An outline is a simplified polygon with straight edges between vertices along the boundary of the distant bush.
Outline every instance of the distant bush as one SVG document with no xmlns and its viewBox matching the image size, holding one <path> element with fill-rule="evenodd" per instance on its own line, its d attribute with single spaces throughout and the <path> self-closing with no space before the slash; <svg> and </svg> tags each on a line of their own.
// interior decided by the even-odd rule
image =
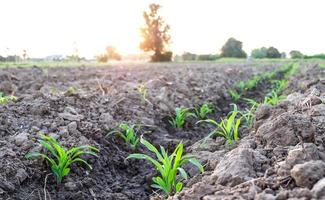
<svg viewBox="0 0 325 200">
<path fill-rule="evenodd" d="M 279 50 L 274 47 L 269 47 L 267 50 L 267 58 L 281 58 L 281 53 L 278 51 Z"/>
<path fill-rule="evenodd" d="M 218 55 L 212 54 L 202 54 L 197 56 L 197 60 L 202 61 L 211 61 L 216 60 L 220 57 Z"/>
<path fill-rule="evenodd" d="M 185 61 L 192 61 L 196 60 L 197 56 L 198 55 L 188 52 L 184 52 L 182 55 L 182 60 Z"/>
<path fill-rule="evenodd" d="M 254 49 L 251 53 L 251 57 L 256 58 L 266 58 L 267 56 L 267 50 L 269 50 L 265 47 L 260 47 L 262 48 Z"/>
<path fill-rule="evenodd" d="M 291 52 L 289 53 L 291 58 L 294 59 L 304 58 L 304 56 L 300 51 L 296 50 L 291 50 L 293 51 L 289 51 Z"/>
<path fill-rule="evenodd" d="M 106 63 L 108 60 L 108 56 L 105 54 L 100 54 L 102 55 L 97 55 L 96 58 L 97 62 Z"/>
<path fill-rule="evenodd" d="M 242 58 L 246 58 L 247 56 L 247 54 L 243 51 L 242 46 L 242 42 L 233 38 L 229 38 L 223 47 L 222 46 L 221 53 L 220 57 L 229 57 Z"/>
<path fill-rule="evenodd" d="M 155 54 L 152 56 L 151 57 L 151 61 L 154 62 L 168 62 L 172 60 L 172 55 L 174 54 L 170 51 L 166 51 L 168 52 L 165 52 L 161 54 Z"/>
<path fill-rule="evenodd" d="M 325 59 L 325 54 L 315 54 L 317 55 L 305 56 L 303 57 L 306 59 Z"/>
</svg>

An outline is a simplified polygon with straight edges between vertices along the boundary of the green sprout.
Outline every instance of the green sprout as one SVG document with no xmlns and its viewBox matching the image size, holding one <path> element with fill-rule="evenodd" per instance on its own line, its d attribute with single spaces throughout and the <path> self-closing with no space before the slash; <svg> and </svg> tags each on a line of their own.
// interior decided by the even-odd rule
<svg viewBox="0 0 325 200">
<path fill-rule="evenodd" d="M 280 100 L 284 99 L 285 97 L 281 95 L 280 97 L 275 90 L 271 90 L 273 91 L 267 95 L 264 99 L 264 103 L 267 104 L 273 105 L 273 106 L 278 104 Z"/>
<path fill-rule="evenodd" d="M 170 118 L 169 122 L 172 126 L 174 128 L 182 128 L 184 125 L 187 118 L 191 116 L 195 117 L 195 114 L 191 112 L 190 111 L 188 108 L 176 108 L 175 111 L 175 116 Z"/>
<path fill-rule="evenodd" d="M 235 101 L 236 102 L 241 98 L 242 94 L 237 92 L 236 90 L 228 90 L 228 91 L 230 95 L 234 102 Z"/>
<path fill-rule="evenodd" d="M 206 139 L 211 137 L 215 135 L 217 135 L 225 138 L 229 145 L 233 143 L 233 141 L 237 141 L 239 138 L 239 134 L 238 132 L 239 126 L 241 122 L 241 118 L 237 118 L 237 116 L 239 113 L 239 112 L 236 105 L 234 105 L 234 110 L 229 113 L 227 118 L 221 120 L 221 122 L 219 123 L 212 119 L 201 120 L 196 123 L 207 122 L 213 124 L 217 127 L 216 129 L 209 133 Z"/>
<path fill-rule="evenodd" d="M 250 109 L 247 109 L 246 107 L 245 111 L 238 111 L 239 113 L 245 121 L 247 127 L 250 128 L 251 128 L 255 118 L 255 113 L 257 106 L 258 108 L 259 103 L 256 103 L 252 105 Z"/>
<path fill-rule="evenodd" d="M 288 81 L 284 79 L 282 80 L 274 80 L 270 81 L 274 84 L 274 88 L 276 89 L 274 89 L 277 94 L 281 93 L 287 85 Z"/>
<path fill-rule="evenodd" d="M 41 134 L 41 139 L 37 141 L 46 149 L 50 152 L 50 156 L 39 152 L 34 152 L 26 154 L 26 158 L 41 157 L 47 160 L 51 164 L 51 169 L 55 176 L 58 184 L 62 182 L 63 177 L 67 176 L 70 172 L 70 165 L 74 163 L 79 162 L 83 163 L 90 169 L 92 169 L 91 165 L 90 165 L 84 160 L 79 157 L 85 154 L 89 154 L 98 157 L 96 153 L 100 150 L 92 146 L 82 146 L 74 147 L 66 151 L 59 143 L 57 140 L 52 137 Z"/>
<path fill-rule="evenodd" d="M 213 109 L 211 104 L 204 103 L 198 110 L 198 108 L 194 108 L 194 113 L 197 118 L 202 119 L 206 119 L 207 115 L 213 112 Z"/>
<path fill-rule="evenodd" d="M 12 95 L 8 96 L 5 96 L 4 93 L 0 92 L 0 105 L 3 105 L 9 103 L 11 101 L 16 101 L 17 99 L 17 97 L 15 96 L 10 96 Z"/>
<path fill-rule="evenodd" d="M 253 76 L 252 78 L 247 81 L 246 80 L 245 86 L 245 90 L 250 90 L 255 88 L 261 79 L 261 77 L 257 76 Z"/>
<path fill-rule="evenodd" d="M 145 85 L 141 84 L 136 88 L 136 90 L 140 98 L 141 103 L 144 104 L 147 102 L 147 103 L 151 104 L 151 102 L 146 98 L 147 96 L 147 87 L 146 89 Z"/>
<path fill-rule="evenodd" d="M 135 149 L 139 141 L 139 139 L 136 133 L 136 127 L 139 128 L 139 125 L 134 125 L 136 124 L 130 125 L 123 123 L 119 125 L 120 130 L 115 130 L 107 134 L 109 135 L 115 133 L 117 133 L 126 143 L 130 145 L 132 149 Z"/>
<path fill-rule="evenodd" d="M 245 82 L 244 81 L 240 81 L 236 83 L 235 82 L 235 86 L 234 84 L 235 88 L 238 88 L 242 93 L 245 89 Z"/>
<path fill-rule="evenodd" d="M 185 164 L 189 162 L 194 165 L 203 173 L 204 169 L 198 160 L 192 155 L 186 154 L 188 155 L 183 155 L 183 146 L 182 141 L 177 145 L 173 153 L 169 156 L 164 147 L 160 146 L 160 153 L 156 147 L 149 142 L 142 138 L 141 138 L 140 142 L 150 151 L 156 155 L 156 159 L 155 159 L 148 155 L 138 153 L 134 154 L 130 154 L 127 159 L 133 158 L 138 159 L 144 159 L 152 163 L 160 175 L 153 178 L 154 184 L 150 185 L 154 188 L 159 189 L 163 191 L 168 195 L 174 192 L 180 192 L 183 187 L 182 179 L 187 179 L 188 177 L 187 172 L 182 168 Z"/>
</svg>

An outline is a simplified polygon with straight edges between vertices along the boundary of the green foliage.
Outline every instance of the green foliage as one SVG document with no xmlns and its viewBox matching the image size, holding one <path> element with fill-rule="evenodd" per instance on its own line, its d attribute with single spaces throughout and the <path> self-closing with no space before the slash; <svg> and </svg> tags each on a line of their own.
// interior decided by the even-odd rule
<svg viewBox="0 0 325 200">
<path fill-rule="evenodd" d="M 240 114 L 238 110 L 236 105 L 234 105 L 234 109 L 228 114 L 227 118 L 221 120 L 221 122 L 219 123 L 212 119 L 202 120 L 197 122 L 197 123 L 206 122 L 210 123 L 216 126 L 217 128 L 210 133 L 209 134 L 207 137 L 207 138 L 211 137 L 215 135 L 220 136 L 225 138 L 229 145 L 233 143 L 233 141 L 237 141 L 239 138 L 239 136 L 238 129 L 241 123 L 241 118 L 238 118 L 237 115 Z"/>
<path fill-rule="evenodd" d="M 191 116 L 195 117 L 195 114 L 191 112 L 190 111 L 188 108 L 176 108 L 175 111 L 175 116 L 170 119 L 169 121 L 173 128 L 182 128 L 184 125 L 187 118 Z"/>
<path fill-rule="evenodd" d="M 197 55 L 197 60 L 200 61 L 213 61 L 218 59 L 219 57 L 218 55 L 210 54 L 200 54 L 202 55 Z"/>
<path fill-rule="evenodd" d="M 124 123 L 122 123 L 119 125 L 119 129 L 121 130 L 114 130 L 107 134 L 109 135 L 115 133 L 123 139 L 126 143 L 130 145 L 132 149 L 135 149 L 139 141 L 139 139 L 136 133 L 137 132 L 136 129 L 139 129 L 139 126 L 134 124 L 133 125 L 129 125 Z"/>
<path fill-rule="evenodd" d="M 281 58 L 281 53 L 278 51 L 279 50 L 274 47 L 269 47 L 267 50 L 267 56 L 266 54 L 267 58 Z"/>
<path fill-rule="evenodd" d="M 325 59 L 325 54 L 317 54 L 315 55 L 307 56 L 307 55 L 303 57 L 306 59 Z"/>
<path fill-rule="evenodd" d="M 254 76 L 245 82 L 245 90 L 250 90 L 255 88 L 261 79 L 261 77 L 259 76 L 255 76 L 257 75 Z"/>
<path fill-rule="evenodd" d="M 199 108 L 194 108 L 194 113 L 196 117 L 202 120 L 202 119 L 206 119 L 207 115 L 213 112 L 213 109 L 211 104 L 205 103 L 198 109 Z"/>
<path fill-rule="evenodd" d="M 287 85 L 288 81 L 284 79 L 280 80 L 271 80 L 271 83 L 275 84 L 274 85 L 274 91 L 278 94 L 280 94 L 284 89 Z"/>
<path fill-rule="evenodd" d="M 229 57 L 242 58 L 246 58 L 247 56 L 247 55 L 242 48 L 242 42 L 237 40 L 234 38 L 229 38 L 223 47 L 222 47 L 220 56 L 223 57 Z"/>
<path fill-rule="evenodd" d="M 236 83 L 235 83 L 234 87 L 240 90 L 241 92 L 245 90 L 245 82 L 244 81 L 240 81 Z"/>
<path fill-rule="evenodd" d="M 242 94 L 237 92 L 236 90 L 228 90 L 229 93 L 234 102 L 236 102 L 241 98 Z"/>
<path fill-rule="evenodd" d="M 258 59 L 262 58 L 266 58 L 267 56 L 267 48 L 265 47 L 261 47 L 263 48 L 255 49 L 251 52 L 251 56 L 254 58 L 258 58 Z"/>
<path fill-rule="evenodd" d="M 251 108 L 247 109 L 247 108 L 243 111 L 239 111 L 240 116 L 241 115 L 245 122 L 246 126 L 246 127 L 251 128 L 255 118 L 255 113 L 256 109 L 259 105 L 259 103 L 255 102 L 249 102 L 254 104 L 251 105 Z"/>
<path fill-rule="evenodd" d="M 82 146 L 74 147 L 66 151 L 59 143 L 56 139 L 52 138 L 52 137 L 41 134 L 41 139 L 37 141 L 46 149 L 50 152 L 50 156 L 39 152 L 34 152 L 26 154 L 26 158 L 41 157 L 45 159 L 49 162 L 52 171 L 56 177 L 57 183 L 61 183 L 62 179 L 69 174 L 70 170 L 70 165 L 74 163 L 79 162 L 83 163 L 90 169 L 92 169 L 91 165 L 90 165 L 84 160 L 79 157 L 85 154 L 92 155 L 98 157 L 96 153 L 100 150 L 92 146 Z"/>
<path fill-rule="evenodd" d="M 11 101 L 16 101 L 17 99 L 17 97 L 15 96 L 10 96 L 12 95 L 8 96 L 5 96 L 4 93 L 0 92 L 0 105 L 3 105 L 9 103 Z"/>
<path fill-rule="evenodd" d="M 156 160 L 150 156 L 145 154 L 130 154 L 127 159 L 133 158 L 140 159 L 144 159 L 150 162 L 154 165 L 155 169 L 159 172 L 160 176 L 157 176 L 152 179 L 154 183 L 150 186 L 162 190 L 168 195 L 174 192 L 180 192 L 183 187 L 182 179 L 179 179 L 178 176 L 179 175 L 186 180 L 188 176 L 186 172 L 182 167 L 188 162 L 194 165 L 203 173 L 204 171 L 203 167 L 200 163 L 194 156 L 190 155 L 183 155 L 183 144 L 179 143 L 171 155 L 168 155 L 168 152 L 163 148 L 165 147 L 160 146 L 160 153 L 157 148 L 144 139 L 142 137 L 140 141 L 148 150 L 156 155 Z"/>
<path fill-rule="evenodd" d="M 273 90 L 265 97 L 264 102 L 264 103 L 272 105 L 277 105 L 279 101 L 285 98 L 284 96 L 279 96 L 275 90 Z"/>
<path fill-rule="evenodd" d="M 293 51 L 289 51 L 291 52 L 289 53 L 291 58 L 294 59 L 300 59 L 304 58 L 304 56 L 300 51 L 296 50 L 291 50 Z"/>
<path fill-rule="evenodd" d="M 154 62 L 169 62 L 173 59 L 172 58 L 173 53 L 170 51 L 165 52 L 160 54 L 155 54 L 152 56 L 151 57 L 151 61 Z"/>
</svg>

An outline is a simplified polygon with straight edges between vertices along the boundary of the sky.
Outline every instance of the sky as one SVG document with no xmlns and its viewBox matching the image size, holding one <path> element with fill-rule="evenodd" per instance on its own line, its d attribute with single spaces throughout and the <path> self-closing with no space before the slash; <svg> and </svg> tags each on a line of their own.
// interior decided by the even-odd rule
<svg viewBox="0 0 325 200">
<path fill-rule="evenodd" d="M 325 10 L 325 0 L 211 0 L 113 0 L 1 0 L 1 6 L 0 17 L 1 21 L 0 38 L 0 55 L 17 54 L 22 54 L 23 49 L 27 50 L 29 57 L 44 57 L 50 55 L 68 55 L 73 53 L 75 48 L 79 50 L 79 55 L 92 58 L 96 55 L 104 52 L 107 45 L 114 45 L 121 54 L 133 54 L 140 53 L 139 44 L 141 40 L 139 28 L 144 22 L 142 15 L 150 3 L 158 3 L 162 5 L 161 14 L 165 20 L 171 27 L 172 43 L 169 48 L 174 52 L 180 54 L 185 51 L 202 54 L 209 53 L 213 54 L 219 53 L 222 46 L 229 37 L 233 37 L 243 42 L 243 47 L 246 52 L 250 53 L 253 48 L 274 46 L 280 50 L 288 53 L 292 50 L 299 50 L 306 54 L 325 53 L 325 30 L 324 26 Z"/>
</svg>

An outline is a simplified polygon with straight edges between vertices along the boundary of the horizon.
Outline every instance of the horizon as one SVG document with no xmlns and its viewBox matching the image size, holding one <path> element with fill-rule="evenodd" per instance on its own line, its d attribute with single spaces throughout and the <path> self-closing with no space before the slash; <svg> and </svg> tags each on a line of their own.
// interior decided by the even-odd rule
<svg viewBox="0 0 325 200">
<path fill-rule="evenodd" d="M 142 14 L 152 2 L 161 4 L 162 8 L 160 14 L 171 27 L 172 44 L 169 46 L 175 55 L 185 52 L 200 54 L 218 54 L 221 48 L 228 38 L 233 37 L 243 42 L 243 48 L 249 55 L 254 48 L 274 46 L 281 52 L 289 53 L 293 49 L 309 55 L 314 54 L 325 53 L 324 39 L 325 31 L 320 25 L 324 16 L 322 9 L 325 5 L 321 0 L 313 0 L 313 5 L 306 0 L 297 1 L 289 0 L 284 2 L 279 0 L 269 2 L 265 0 L 250 0 L 246 1 L 226 0 L 215 1 L 211 0 L 197 1 L 179 1 L 163 0 L 157 1 L 141 0 L 137 1 L 123 0 L 116 2 L 102 1 L 104 0 L 66 1 L 32 0 L 27 2 L 22 0 L 3 1 L 4 10 L 0 14 L 6 31 L 1 32 L 0 43 L 0 55 L 20 55 L 25 48 L 30 58 L 39 58 L 54 55 L 71 55 L 77 48 L 81 57 L 92 58 L 96 55 L 105 52 L 105 47 L 111 45 L 116 47 L 119 53 L 123 55 L 144 53 L 138 48 L 141 40 L 139 29 L 144 22 Z"/>
</svg>

